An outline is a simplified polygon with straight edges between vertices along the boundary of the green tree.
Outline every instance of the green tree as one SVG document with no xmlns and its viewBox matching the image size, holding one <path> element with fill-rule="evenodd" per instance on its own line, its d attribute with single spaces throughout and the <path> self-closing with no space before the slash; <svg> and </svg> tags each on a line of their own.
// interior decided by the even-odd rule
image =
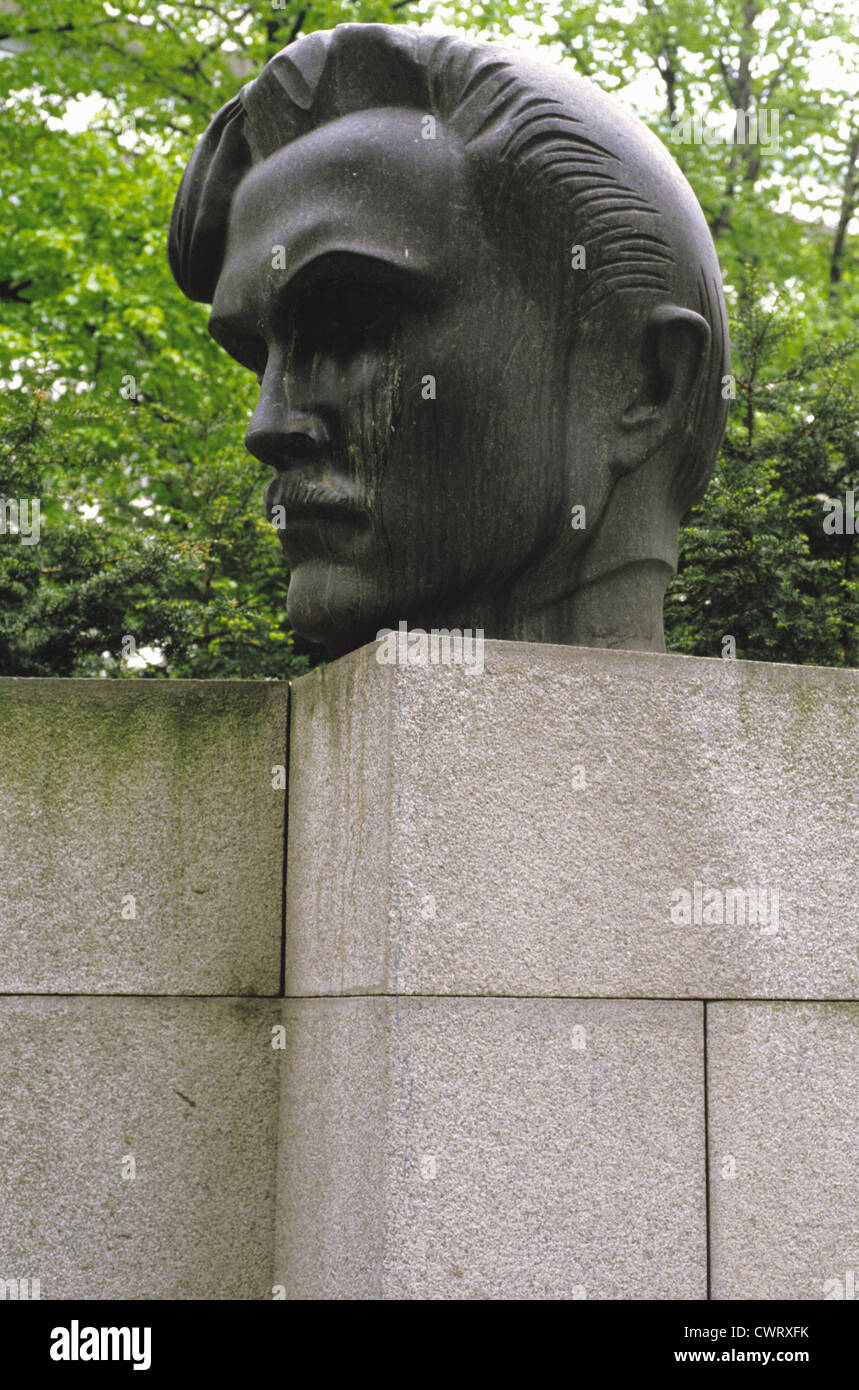
<svg viewBox="0 0 859 1390">
<path fill-rule="evenodd" d="M 668 648 L 693 654 L 719 656 L 726 637 L 734 639 L 737 657 L 835 666 L 856 665 L 859 627 L 859 542 L 844 514 L 851 490 L 859 503 L 859 391 L 855 377 L 859 336 L 838 341 L 824 336 L 811 339 L 776 295 L 765 308 L 752 272 L 742 280 L 737 315 L 732 324 L 736 397 L 713 483 L 681 536 L 683 562 L 665 601 Z"/>
<path fill-rule="evenodd" d="M 400 3 L 244 4 L 98 4 L 91 0 L 2 1 L 0 12 L 0 91 L 6 116 L 0 130 L 0 382 L 0 497 L 40 499 L 43 531 L 39 545 L 25 546 L 9 527 L 0 538 L 0 674 L 129 675 L 284 678 L 299 673 L 320 655 L 289 632 L 284 605 L 287 578 L 277 537 L 262 515 L 261 491 L 270 472 L 245 452 L 240 441 L 254 400 L 253 381 L 214 345 L 206 330 L 207 309 L 182 300 L 166 264 L 165 239 L 172 201 L 187 158 L 214 110 L 233 95 L 244 78 L 300 32 L 355 19 L 397 21 L 408 8 Z"/>
<path fill-rule="evenodd" d="M 499 36 L 518 14 L 552 51 L 632 107 L 667 144 L 695 190 L 717 244 L 733 326 L 733 366 L 738 395 L 711 488 L 682 531 L 681 569 L 665 603 L 668 649 L 718 656 L 723 636 L 735 636 L 738 654 L 755 659 L 856 665 L 857 607 L 855 537 L 847 527 L 841 535 L 824 533 L 825 499 L 845 499 L 855 478 L 859 420 L 856 326 L 859 313 L 856 236 L 859 205 L 859 45 L 854 13 L 820 0 L 637 0 L 617 5 L 574 0 L 561 7 L 495 2 L 489 23 Z"/>
<path fill-rule="evenodd" d="M 260 513 L 266 471 L 246 454 L 240 441 L 255 395 L 253 382 L 207 337 L 206 308 L 182 300 L 165 264 L 165 232 L 176 187 L 192 147 L 211 115 L 264 60 L 299 34 L 347 20 L 407 21 L 417 8 L 405 2 L 255 0 L 219 5 L 183 0 L 152 6 L 139 0 L 0 0 L 0 418 L 0 497 L 41 499 L 42 539 L 30 546 L 8 529 L 0 538 L 0 673 L 287 678 L 320 656 L 290 634 L 283 606 L 287 579 L 277 538 Z M 859 154 L 858 45 L 848 13 L 824 0 L 646 0 L 548 5 L 541 0 L 488 0 L 440 9 L 452 23 L 499 38 L 524 28 L 639 113 L 667 143 L 693 185 L 717 240 L 733 321 L 737 398 L 713 485 L 684 530 L 682 567 L 666 605 L 668 642 L 678 650 L 716 654 L 723 635 L 735 635 L 740 653 L 761 659 L 857 663 L 854 537 L 823 532 L 824 499 L 843 497 L 856 473 L 857 384 L 854 333 L 859 305 L 856 241 Z"/>
</svg>

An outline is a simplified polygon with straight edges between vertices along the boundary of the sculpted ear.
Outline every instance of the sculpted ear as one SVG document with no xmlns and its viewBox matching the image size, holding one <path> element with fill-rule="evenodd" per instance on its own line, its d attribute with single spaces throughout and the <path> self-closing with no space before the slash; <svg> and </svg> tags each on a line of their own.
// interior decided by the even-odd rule
<svg viewBox="0 0 859 1390">
<path fill-rule="evenodd" d="M 700 373 L 706 363 L 710 347 L 711 331 L 705 319 L 693 311 L 670 305 L 660 305 L 651 312 L 644 329 L 640 366 L 631 395 L 619 423 L 618 439 L 613 462 L 617 472 L 622 473 L 636 467 L 651 455 L 672 435 L 685 435 L 688 431 L 691 406 Z"/>
</svg>

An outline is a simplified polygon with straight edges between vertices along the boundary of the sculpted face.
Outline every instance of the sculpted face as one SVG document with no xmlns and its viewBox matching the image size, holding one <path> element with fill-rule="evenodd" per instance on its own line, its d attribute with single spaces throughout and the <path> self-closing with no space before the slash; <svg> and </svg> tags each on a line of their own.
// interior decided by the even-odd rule
<svg viewBox="0 0 859 1390">
<path fill-rule="evenodd" d="M 727 326 L 718 260 L 703 214 L 683 176 L 655 137 L 589 82 L 498 47 L 402 26 L 348 24 L 307 35 L 281 51 L 212 118 L 184 172 L 171 217 L 167 254 L 177 282 L 190 298 L 212 304 L 212 336 L 260 379 L 260 397 L 245 439 L 250 451 L 274 470 L 265 498 L 289 565 L 288 614 L 294 630 L 337 656 L 397 627 L 480 629 L 491 638 L 663 650 L 662 601 L 676 564 L 679 521 L 705 490 L 726 420 Z"/>
<path fill-rule="evenodd" d="M 212 305 L 210 331 L 229 353 L 260 378 L 260 398 L 246 435 L 247 449 L 275 470 L 265 496 L 291 571 L 287 611 L 295 629 L 337 655 L 373 638 L 382 626 L 483 627 L 488 635 L 509 635 L 508 607 L 538 613 L 573 586 L 577 552 L 599 519 L 622 461 L 624 408 L 631 396 L 640 325 L 632 318 L 609 335 L 589 321 L 569 355 L 576 327 L 551 322 L 519 282 L 503 245 L 488 240 L 469 180 L 460 144 L 439 122 L 429 139 L 419 111 L 389 107 L 341 117 L 292 142 L 250 170 L 232 200 L 224 260 Z M 571 507 L 586 507 L 587 533 L 570 526 Z"/>
</svg>

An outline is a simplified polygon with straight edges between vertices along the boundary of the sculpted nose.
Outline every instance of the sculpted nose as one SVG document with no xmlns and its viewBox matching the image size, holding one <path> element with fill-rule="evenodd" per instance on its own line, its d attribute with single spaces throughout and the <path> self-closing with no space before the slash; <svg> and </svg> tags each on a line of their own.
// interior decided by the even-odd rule
<svg viewBox="0 0 859 1390">
<path fill-rule="evenodd" d="M 330 441 L 329 432 L 322 417 L 315 411 L 289 407 L 283 396 L 283 386 L 267 380 L 262 383 L 258 405 L 250 421 L 245 437 L 245 445 L 249 452 L 261 461 L 277 469 L 285 469 L 295 462 L 314 458 L 323 453 Z"/>
<path fill-rule="evenodd" d="M 295 411 L 285 414 L 281 423 L 277 425 L 268 425 L 256 422 L 256 416 L 252 420 L 245 437 L 246 448 L 259 460 L 275 468 L 282 469 L 288 468 L 292 462 L 314 458 L 324 452 L 329 440 L 329 433 L 320 417 L 310 412 Z"/>
</svg>

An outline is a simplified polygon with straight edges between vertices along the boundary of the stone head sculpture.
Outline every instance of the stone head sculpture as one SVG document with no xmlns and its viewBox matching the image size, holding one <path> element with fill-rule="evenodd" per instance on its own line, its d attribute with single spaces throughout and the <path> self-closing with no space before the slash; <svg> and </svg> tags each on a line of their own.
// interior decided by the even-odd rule
<svg viewBox="0 0 859 1390">
<path fill-rule="evenodd" d="M 679 520 L 704 493 L 724 427 L 727 333 L 718 262 L 708 229 L 690 187 L 657 139 L 590 83 L 541 62 L 463 38 L 383 25 L 347 25 L 306 36 L 279 53 L 212 121 L 185 171 L 171 221 L 169 251 L 174 276 L 187 296 L 211 304 L 210 332 L 231 355 L 259 377 L 260 395 L 245 438 L 248 450 L 275 470 L 265 498 L 290 567 L 288 610 L 294 628 L 335 656 L 373 639 L 382 627 L 482 628 L 487 637 L 663 650 L 663 592 L 676 567 Z"/>
</svg>

